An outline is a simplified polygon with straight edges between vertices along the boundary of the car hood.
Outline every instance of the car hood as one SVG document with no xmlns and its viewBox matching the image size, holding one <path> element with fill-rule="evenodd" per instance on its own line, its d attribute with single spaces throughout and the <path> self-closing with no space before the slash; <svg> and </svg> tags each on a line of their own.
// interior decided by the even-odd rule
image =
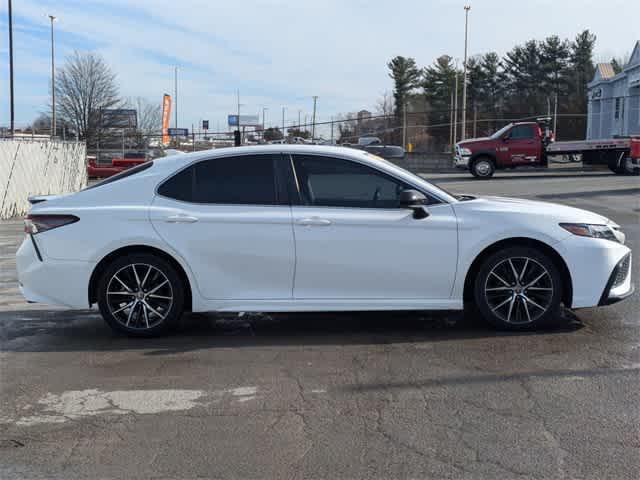
<svg viewBox="0 0 640 480">
<path fill-rule="evenodd" d="M 464 211 L 471 210 L 479 213 L 483 212 L 497 214 L 517 214 L 525 218 L 526 216 L 539 217 L 544 217 L 555 222 L 564 222 L 598 224 L 607 224 L 615 226 L 615 223 L 605 217 L 593 212 L 559 204 L 517 198 L 486 196 L 477 197 L 473 200 L 457 202 L 453 207 L 457 210 Z"/>
<path fill-rule="evenodd" d="M 481 138 L 476 138 L 462 141 L 458 142 L 458 146 L 462 148 L 463 147 L 467 148 L 480 146 L 490 144 L 494 144 L 495 140 L 488 137 L 479 137 Z"/>
</svg>

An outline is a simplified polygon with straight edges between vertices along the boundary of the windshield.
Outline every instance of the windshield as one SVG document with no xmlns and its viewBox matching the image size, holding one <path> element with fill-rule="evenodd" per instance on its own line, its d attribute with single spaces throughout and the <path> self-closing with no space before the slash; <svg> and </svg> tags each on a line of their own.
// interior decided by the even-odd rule
<svg viewBox="0 0 640 480">
<path fill-rule="evenodd" d="M 495 139 L 502 137 L 512 126 L 514 124 L 510 123 L 496 132 L 490 136 L 490 138 Z"/>
</svg>

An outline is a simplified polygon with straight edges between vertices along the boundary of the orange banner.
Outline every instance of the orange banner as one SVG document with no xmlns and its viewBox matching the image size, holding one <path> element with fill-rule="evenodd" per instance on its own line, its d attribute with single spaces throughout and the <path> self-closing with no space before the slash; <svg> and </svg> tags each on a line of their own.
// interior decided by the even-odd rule
<svg viewBox="0 0 640 480">
<path fill-rule="evenodd" d="M 168 132 L 170 115 L 171 105 L 171 96 L 165 93 L 163 97 L 162 120 L 162 143 L 165 145 L 169 144 L 170 138 Z"/>
</svg>

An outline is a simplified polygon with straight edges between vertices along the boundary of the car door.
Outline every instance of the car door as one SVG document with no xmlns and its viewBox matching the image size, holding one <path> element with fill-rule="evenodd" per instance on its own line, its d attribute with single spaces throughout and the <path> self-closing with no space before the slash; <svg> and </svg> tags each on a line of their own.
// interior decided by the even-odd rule
<svg viewBox="0 0 640 480">
<path fill-rule="evenodd" d="M 290 299 L 292 295 L 294 263 L 295 259 L 291 212 L 284 183 L 279 178 L 277 163 L 283 158 L 278 154 L 251 154 L 214 157 L 188 166 L 160 185 L 151 210 L 151 221 L 159 235 L 184 258 L 193 272 L 202 296 L 207 299 Z"/>
<path fill-rule="evenodd" d="M 353 160 L 317 155 L 292 155 L 292 163 L 301 204 L 292 206 L 296 248 L 296 270 L 293 295 L 297 299 L 449 299 L 455 275 L 457 258 L 457 229 L 455 215 L 450 205 L 432 199 L 429 217 L 415 220 L 410 210 L 399 207 L 399 194 L 402 190 L 414 187 L 379 170 Z"/>
<path fill-rule="evenodd" d="M 535 126 L 532 124 L 524 124 L 522 125 L 515 125 L 511 130 L 508 137 L 504 143 L 508 150 L 508 157 L 513 165 L 519 165 L 534 164 L 539 161 L 539 142 L 535 134 Z"/>
</svg>

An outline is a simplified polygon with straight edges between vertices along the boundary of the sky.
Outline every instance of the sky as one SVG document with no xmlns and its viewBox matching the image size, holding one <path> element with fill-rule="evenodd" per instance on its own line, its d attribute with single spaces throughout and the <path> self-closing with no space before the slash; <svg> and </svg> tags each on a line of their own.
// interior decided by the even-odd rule
<svg viewBox="0 0 640 480">
<path fill-rule="evenodd" d="M 178 67 L 178 126 L 189 128 L 208 118 L 212 130 L 226 130 L 226 117 L 237 110 L 236 90 L 240 91 L 241 114 L 262 114 L 263 107 L 267 107 L 266 125 L 280 125 L 284 105 L 286 125 L 298 122 L 298 112 L 311 118 L 314 94 L 318 96 L 317 119 L 324 122 L 339 114 L 364 109 L 374 111 L 378 99 L 393 86 L 385 63 L 398 54 L 415 58 L 419 66 L 427 66 L 443 53 L 462 60 L 464 48 L 464 1 L 450 0 L 250 0 L 236 1 L 210 0 L 183 0 L 171 2 L 155 0 L 13 0 L 14 62 L 16 126 L 25 126 L 47 108 L 50 74 L 50 14 L 59 17 L 55 24 L 56 62 L 60 66 L 73 50 L 99 52 L 115 73 L 122 97 L 143 97 L 160 104 L 164 93 L 174 94 L 174 66 Z M 467 0 L 471 7 L 469 15 L 469 56 L 494 51 L 500 54 L 531 38 L 541 39 L 554 34 L 567 39 L 588 28 L 597 35 L 596 60 L 603 61 L 630 53 L 640 34 L 627 19 L 640 18 L 640 1 L 608 0 L 604 9 L 602 0 Z M 9 124 L 8 22 L 7 2 L 3 0 L 0 7 L 0 127 Z"/>
</svg>

